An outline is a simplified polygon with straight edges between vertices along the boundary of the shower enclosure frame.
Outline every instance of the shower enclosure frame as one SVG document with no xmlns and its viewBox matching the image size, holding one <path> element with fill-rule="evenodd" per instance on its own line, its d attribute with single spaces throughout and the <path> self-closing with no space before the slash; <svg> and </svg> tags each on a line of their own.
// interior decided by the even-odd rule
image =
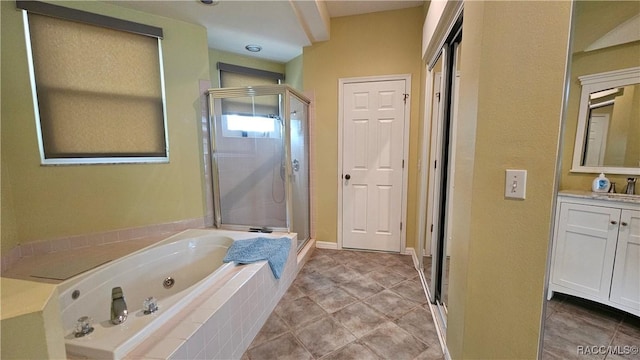
<svg viewBox="0 0 640 360">
<path fill-rule="evenodd" d="M 307 163 L 306 172 L 307 192 L 310 192 L 310 172 L 308 164 L 310 157 L 308 145 L 309 127 L 309 114 L 310 100 L 296 90 L 285 84 L 275 84 L 273 85 L 266 85 L 226 88 L 215 88 L 207 90 L 209 117 L 209 129 L 211 172 L 213 199 L 213 226 L 222 229 L 245 231 L 251 231 L 261 227 L 259 224 L 253 225 L 223 223 L 222 216 L 219 163 L 216 149 L 216 133 L 223 131 L 217 128 L 215 100 L 220 99 L 241 98 L 263 96 L 279 95 L 279 110 L 282 121 L 282 144 L 285 157 L 284 166 L 285 174 L 284 178 L 286 227 L 269 227 L 269 230 L 285 232 L 292 232 L 294 224 L 293 219 L 293 167 L 291 150 L 291 98 L 294 97 L 306 106 L 306 124 L 305 141 L 307 145 L 305 156 Z M 306 204 L 307 230 L 306 239 L 298 239 L 299 243 L 308 241 L 311 236 L 311 221 L 310 214 L 311 208 L 309 195 Z"/>
</svg>

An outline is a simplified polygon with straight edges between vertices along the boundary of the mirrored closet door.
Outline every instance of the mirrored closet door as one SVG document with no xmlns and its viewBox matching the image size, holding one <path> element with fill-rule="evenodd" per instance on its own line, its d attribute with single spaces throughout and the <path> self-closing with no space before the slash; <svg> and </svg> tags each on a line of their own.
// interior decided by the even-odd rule
<svg viewBox="0 0 640 360">
<path fill-rule="evenodd" d="M 429 160 L 428 176 L 428 190 L 426 202 L 426 216 L 423 222 L 426 228 L 422 231 L 425 235 L 420 247 L 422 268 L 429 291 L 430 301 L 437 306 L 438 312 L 436 317 L 444 335 L 446 327 L 448 283 L 452 224 L 450 220 L 452 199 L 454 195 L 453 189 L 455 149 L 455 129 L 457 122 L 458 91 L 461 72 L 459 59 L 462 48 L 462 15 L 460 15 L 447 36 L 434 61 L 428 64 L 427 86 L 430 90 L 427 98 L 425 127 L 429 127 L 430 137 L 424 139 L 430 144 L 428 150 L 423 152 Z"/>
</svg>

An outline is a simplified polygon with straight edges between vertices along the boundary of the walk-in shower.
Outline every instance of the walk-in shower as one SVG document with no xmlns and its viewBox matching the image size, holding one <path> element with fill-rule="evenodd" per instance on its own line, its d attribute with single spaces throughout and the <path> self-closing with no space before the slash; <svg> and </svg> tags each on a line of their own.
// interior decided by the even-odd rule
<svg viewBox="0 0 640 360">
<path fill-rule="evenodd" d="M 208 89 L 211 138 L 211 142 L 214 224 L 218 228 L 253 231 L 282 231 L 298 233 L 298 245 L 300 249 L 310 237 L 308 112 L 309 100 L 287 85 L 265 85 L 235 88 Z"/>
</svg>

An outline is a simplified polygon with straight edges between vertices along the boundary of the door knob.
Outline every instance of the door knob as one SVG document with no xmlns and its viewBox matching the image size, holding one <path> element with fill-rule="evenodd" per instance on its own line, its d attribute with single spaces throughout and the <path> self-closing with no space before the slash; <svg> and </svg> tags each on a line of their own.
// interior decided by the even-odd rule
<svg viewBox="0 0 640 360">
<path fill-rule="evenodd" d="M 345 177 L 346 180 L 349 180 L 351 178 L 350 174 L 346 174 Z"/>
</svg>

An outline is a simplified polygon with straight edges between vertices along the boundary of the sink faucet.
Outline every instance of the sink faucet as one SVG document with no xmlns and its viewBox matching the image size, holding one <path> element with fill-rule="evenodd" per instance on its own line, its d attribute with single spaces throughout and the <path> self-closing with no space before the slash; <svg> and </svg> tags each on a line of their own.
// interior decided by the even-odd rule
<svg viewBox="0 0 640 360">
<path fill-rule="evenodd" d="M 121 287 L 114 287 L 112 290 L 111 316 L 111 323 L 117 325 L 122 323 L 126 321 L 128 313 L 127 307 Z"/>
<path fill-rule="evenodd" d="M 625 192 L 627 194 L 631 194 L 631 195 L 635 194 L 635 184 L 637 180 L 636 178 L 628 178 L 627 180 L 627 184 Z"/>
</svg>

